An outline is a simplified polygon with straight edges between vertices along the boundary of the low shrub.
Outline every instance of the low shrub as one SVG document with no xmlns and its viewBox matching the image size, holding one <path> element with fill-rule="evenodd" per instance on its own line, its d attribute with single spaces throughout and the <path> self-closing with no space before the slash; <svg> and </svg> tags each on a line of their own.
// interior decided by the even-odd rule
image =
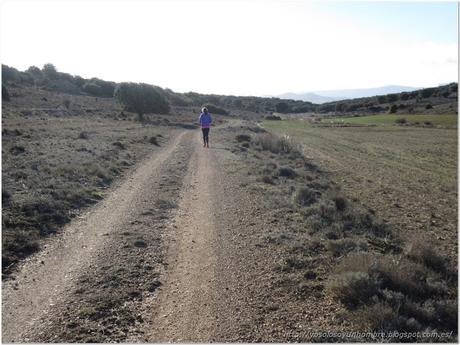
<svg viewBox="0 0 460 345">
<path fill-rule="evenodd" d="M 297 172 L 293 169 L 291 167 L 285 166 L 283 166 L 278 169 L 278 176 L 280 176 L 290 178 L 294 178 L 298 176 Z"/>
<path fill-rule="evenodd" d="M 282 120 L 280 116 L 274 115 L 267 115 L 263 118 L 266 120 L 274 120 L 278 121 Z"/>
<path fill-rule="evenodd" d="M 303 259 L 299 257 L 290 257 L 288 258 L 287 258 L 283 265 L 281 269 L 286 272 L 303 269 L 307 267 L 308 267 L 308 262 Z"/>
<path fill-rule="evenodd" d="M 236 136 L 237 143 L 238 142 L 250 142 L 251 140 L 251 136 L 249 135 L 244 134 L 240 134 Z"/>
<path fill-rule="evenodd" d="M 67 213 L 65 213 L 60 202 L 48 195 L 46 195 L 27 202 L 22 205 L 21 208 L 22 213 L 34 222 L 36 222 L 37 226 L 41 231 L 46 233 L 55 231 L 56 227 L 67 223 L 70 219 Z M 45 226 L 41 227 L 43 223 Z"/>
<path fill-rule="evenodd" d="M 11 265 L 18 261 L 18 259 L 23 258 L 35 252 L 39 249 L 39 245 L 37 241 L 39 235 L 34 231 L 26 231 L 18 229 L 15 229 L 14 233 L 3 233 L 2 240 L 2 272 L 7 272 L 10 268 Z"/>
<path fill-rule="evenodd" d="M 406 124 L 407 122 L 408 121 L 404 118 L 397 118 L 395 121 L 396 124 Z"/>
<path fill-rule="evenodd" d="M 289 137 L 285 136 L 280 138 L 280 137 L 267 133 L 263 133 L 265 134 L 260 134 L 256 136 L 254 141 L 256 145 L 258 145 L 264 150 L 266 150 L 276 154 L 281 153 L 294 153 L 298 154 L 299 150 L 298 145 L 295 144 Z"/>
<path fill-rule="evenodd" d="M 127 149 L 126 148 L 126 146 L 122 143 L 119 141 L 115 141 L 117 142 L 112 143 L 112 145 L 120 149 L 121 150 Z"/>
<path fill-rule="evenodd" d="M 8 204 L 11 200 L 12 196 L 10 192 L 4 189 L 2 189 L 2 203 L 3 205 Z"/>
<path fill-rule="evenodd" d="M 366 252 L 354 253 L 352 252 L 341 260 L 337 266 L 335 270 L 337 274 L 348 272 L 368 272 L 376 263 L 379 257 L 375 254 Z"/>
<path fill-rule="evenodd" d="M 25 152 L 25 148 L 23 146 L 17 145 L 13 145 L 15 146 L 11 147 L 10 151 L 13 155 L 17 155 L 21 154 Z"/>
<path fill-rule="evenodd" d="M 277 169 L 277 164 L 273 162 L 268 162 L 270 163 L 267 163 L 263 166 L 262 171 L 263 174 L 271 175 L 273 174 L 275 169 Z"/>
<path fill-rule="evenodd" d="M 71 103 L 72 102 L 68 99 L 64 99 L 63 104 L 66 109 L 69 110 Z"/>
<path fill-rule="evenodd" d="M 308 206 L 314 203 L 318 200 L 318 191 L 312 189 L 308 187 L 301 187 L 294 195 L 294 201 L 297 205 L 304 206 Z"/>
<path fill-rule="evenodd" d="M 418 331 L 431 330 L 436 333 L 442 331 L 452 331 L 456 336 L 458 320 L 456 294 L 456 281 L 451 281 L 452 287 L 448 287 L 449 281 L 442 278 L 437 272 L 419 263 L 410 261 L 407 257 L 401 256 L 378 255 L 367 253 L 354 253 L 344 258 L 337 267 L 336 273 L 330 281 L 329 287 L 334 297 L 340 301 L 349 309 L 356 312 L 352 313 L 360 323 L 369 325 L 372 331 Z M 411 255 L 412 260 L 414 256 L 420 260 L 420 255 L 414 254 L 420 250 L 414 250 Z M 412 339 L 420 342 L 424 339 Z"/>
<path fill-rule="evenodd" d="M 143 248 L 147 247 L 147 244 L 145 240 L 143 239 L 136 239 L 133 243 L 134 247 Z"/>
<path fill-rule="evenodd" d="M 159 146 L 159 144 L 157 138 L 158 137 L 153 136 L 151 138 L 150 136 L 149 143 L 150 143 L 154 145 Z"/>
<path fill-rule="evenodd" d="M 398 246 L 394 239 L 395 237 L 390 227 L 386 224 L 377 219 L 368 211 L 358 208 L 353 208 L 348 206 L 342 210 L 341 200 L 339 203 L 341 209 L 339 210 L 337 206 L 337 201 L 333 199 L 328 199 L 329 193 L 324 193 L 324 197 L 316 203 L 305 209 L 304 215 L 311 228 L 314 232 L 321 231 L 328 232 L 333 227 L 338 230 L 335 231 L 338 238 L 342 237 L 346 234 L 351 234 L 365 236 L 368 238 L 382 238 L 381 249 L 385 251 L 399 251 Z"/>
<path fill-rule="evenodd" d="M 337 211 L 343 212 L 341 211 L 343 211 L 347 208 L 348 204 L 347 200 L 343 196 L 337 195 L 332 198 L 333 202 L 334 201 Z"/>
<path fill-rule="evenodd" d="M 407 323 L 407 319 L 400 316 L 398 312 L 393 309 L 388 303 L 383 302 L 379 302 L 368 307 L 364 308 L 360 311 L 359 319 L 364 323 L 369 325 L 373 330 L 386 331 L 393 331 L 397 330 L 402 331 L 408 331 L 408 328 L 413 328 L 410 331 L 419 331 L 420 327 L 418 323 L 413 320 L 413 322 L 415 325 L 411 327 L 408 327 Z"/>
<path fill-rule="evenodd" d="M 330 240 L 335 240 L 339 239 L 342 235 L 342 232 L 340 226 L 335 226 L 329 230 L 328 229 L 325 233 L 326 238 Z"/>
<path fill-rule="evenodd" d="M 112 178 L 107 170 L 103 167 L 96 163 L 91 163 L 93 164 L 88 164 L 84 166 L 84 169 L 87 174 L 98 178 L 105 184 L 111 182 Z"/>
<path fill-rule="evenodd" d="M 274 184 L 274 181 L 272 177 L 267 175 L 263 175 L 265 176 L 262 176 L 261 181 L 267 184 Z"/>
<path fill-rule="evenodd" d="M 334 296 L 346 306 L 351 309 L 355 309 L 361 305 L 369 303 L 372 297 L 376 295 L 379 291 L 380 283 L 372 277 L 366 272 L 347 272 L 340 275 L 336 276 L 330 281 L 329 286 L 330 290 Z"/>
<path fill-rule="evenodd" d="M 420 235 L 412 239 L 407 245 L 407 256 L 411 259 L 428 267 L 438 272 L 446 273 L 448 270 L 447 262 L 445 258 L 436 252 L 432 244 L 427 239 L 423 239 Z"/>
<path fill-rule="evenodd" d="M 80 131 L 78 138 L 81 139 L 88 139 L 89 137 L 87 132 L 82 131 L 81 133 Z"/>
<path fill-rule="evenodd" d="M 363 240 L 348 238 L 342 238 L 344 239 L 331 240 L 328 244 L 328 249 L 332 254 L 334 256 L 341 256 L 353 251 L 367 251 L 367 243 Z"/>
</svg>

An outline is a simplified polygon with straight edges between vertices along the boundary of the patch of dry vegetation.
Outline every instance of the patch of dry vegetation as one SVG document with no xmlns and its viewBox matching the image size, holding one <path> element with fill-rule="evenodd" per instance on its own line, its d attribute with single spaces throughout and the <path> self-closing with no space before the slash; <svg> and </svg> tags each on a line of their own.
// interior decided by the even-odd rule
<svg viewBox="0 0 460 345">
<path fill-rule="evenodd" d="M 442 272 L 422 263 L 425 255 L 385 255 L 373 253 L 355 253 L 346 257 L 336 268 L 336 273 L 329 282 L 329 288 L 333 295 L 347 307 L 355 318 L 374 331 L 385 332 L 397 331 L 402 332 L 426 332 L 431 333 L 452 332 L 456 335 L 458 318 L 457 313 L 456 272 L 444 267 Z M 414 336 L 407 340 L 416 341 L 429 341 L 429 338 L 418 338 Z M 398 341 L 398 338 L 391 338 L 387 340 Z M 437 254 L 437 260 L 443 261 Z M 425 249 L 430 246 L 425 244 Z"/>
<path fill-rule="evenodd" d="M 299 146 L 288 137 L 280 137 L 267 133 L 255 133 L 250 127 L 235 135 L 233 152 L 242 156 L 247 166 L 248 182 L 243 183 L 254 191 L 265 194 L 266 207 L 273 209 L 274 217 L 280 218 L 264 237 L 269 246 L 282 247 L 283 258 L 276 269 L 286 281 L 286 289 L 302 300 L 323 299 L 330 295 L 348 311 L 346 317 L 361 331 L 431 332 L 437 334 L 444 332 L 452 332 L 449 342 L 457 338 L 457 274 L 453 265 L 435 250 L 435 246 L 425 240 L 415 239 L 405 244 L 392 225 L 383 221 L 371 210 L 355 201 L 348 200 L 341 192 L 339 187 L 329 179 L 324 172 L 303 156 Z M 427 339 L 413 336 L 409 341 L 427 341 Z M 399 341 L 387 334 L 384 341 Z M 435 342 L 441 338 L 429 338 Z M 281 223 L 283 216 L 288 222 Z"/>
</svg>

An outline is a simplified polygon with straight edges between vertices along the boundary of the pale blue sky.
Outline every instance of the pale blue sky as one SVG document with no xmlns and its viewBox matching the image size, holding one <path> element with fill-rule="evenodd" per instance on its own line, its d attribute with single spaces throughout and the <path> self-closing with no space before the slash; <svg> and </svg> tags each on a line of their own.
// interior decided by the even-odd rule
<svg viewBox="0 0 460 345">
<path fill-rule="evenodd" d="M 270 0 L 209 1 L 189 0 L 159 1 L 7 1 L 2 1 L 1 35 L 1 62 L 23 70 L 32 65 L 40 66 L 51 61 L 61 71 L 86 77 L 98 77 L 106 80 L 144 82 L 170 88 L 181 92 L 192 91 L 208 93 L 247 95 L 262 95 L 319 90 L 374 87 L 397 84 L 406 86 L 427 87 L 458 80 L 457 2 L 349 2 Z"/>
<path fill-rule="evenodd" d="M 458 39 L 457 19 L 458 13 L 458 6 L 457 2 L 415 2 L 379 1 L 368 2 L 364 1 L 350 2 L 340 2 L 325 1 L 316 3 L 317 8 L 326 13 L 339 17 L 348 18 L 355 22 L 364 28 L 372 28 L 392 34 L 404 36 L 410 39 L 417 40 L 431 40 L 436 42 L 456 44 Z"/>
</svg>

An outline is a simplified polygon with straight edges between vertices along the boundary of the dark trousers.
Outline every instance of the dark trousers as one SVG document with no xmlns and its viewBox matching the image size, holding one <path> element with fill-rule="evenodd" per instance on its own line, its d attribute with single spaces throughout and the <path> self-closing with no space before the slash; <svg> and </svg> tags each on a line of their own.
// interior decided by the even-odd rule
<svg viewBox="0 0 460 345">
<path fill-rule="evenodd" d="M 209 134 L 210 128 L 202 128 L 203 138 L 204 143 L 207 144 L 209 143 Z"/>
</svg>

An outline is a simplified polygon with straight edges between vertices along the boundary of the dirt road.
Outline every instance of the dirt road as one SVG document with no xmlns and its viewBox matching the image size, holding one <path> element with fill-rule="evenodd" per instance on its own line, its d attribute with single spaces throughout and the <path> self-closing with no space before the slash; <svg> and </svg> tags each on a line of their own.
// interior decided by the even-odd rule
<svg viewBox="0 0 460 345">
<path fill-rule="evenodd" d="M 53 327 L 54 315 L 61 313 L 67 302 L 78 288 L 82 276 L 89 273 L 91 269 L 107 259 L 116 261 L 120 259 L 117 254 L 108 258 L 105 254 L 107 249 L 120 244 L 119 235 L 134 228 L 139 221 L 139 213 L 147 214 L 150 206 L 157 205 L 160 210 L 162 205 L 172 201 L 158 198 L 169 196 L 159 191 L 166 185 L 166 190 L 177 189 L 171 181 L 174 176 L 167 170 L 171 164 L 178 164 L 181 155 L 185 158 L 192 137 L 191 133 L 181 132 L 158 154 L 144 162 L 123 182 L 114 187 L 108 197 L 98 205 L 81 216 L 63 229 L 62 233 L 49 241 L 41 252 L 25 261 L 15 279 L 5 282 L 3 286 L 3 311 L 2 326 L 3 341 L 7 342 L 34 341 L 47 340 L 46 327 Z M 132 247 L 133 251 L 144 245 L 140 243 Z M 57 332 L 56 340 L 72 340 L 67 338 L 60 339 Z M 170 181 L 163 184 L 164 178 Z"/>
<path fill-rule="evenodd" d="M 251 246 L 239 247 L 247 231 L 245 224 L 254 207 L 252 199 L 235 194 L 234 184 L 223 168 L 231 166 L 230 154 L 219 142 L 209 149 L 201 147 L 199 131 L 179 133 L 160 153 L 140 164 L 133 173 L 112 189 L 107 198 L 64 228 L 61 234 L 50 239 L 42 251 L 26 260 L 13 280 L 5 282 L 3 288 L 3 342 L 82 341 L 100 342 L 115 341 L 221 341 L 248 337 L 241 329 L 252 323 L 252 314 L 248 296 L 257 293 L 257 287 L 242 286 L 252 281 L 238 257 L 251 252 Z M 265 268 L 260 267 L 255 271 L 263 273 Z"/>
</svg>

